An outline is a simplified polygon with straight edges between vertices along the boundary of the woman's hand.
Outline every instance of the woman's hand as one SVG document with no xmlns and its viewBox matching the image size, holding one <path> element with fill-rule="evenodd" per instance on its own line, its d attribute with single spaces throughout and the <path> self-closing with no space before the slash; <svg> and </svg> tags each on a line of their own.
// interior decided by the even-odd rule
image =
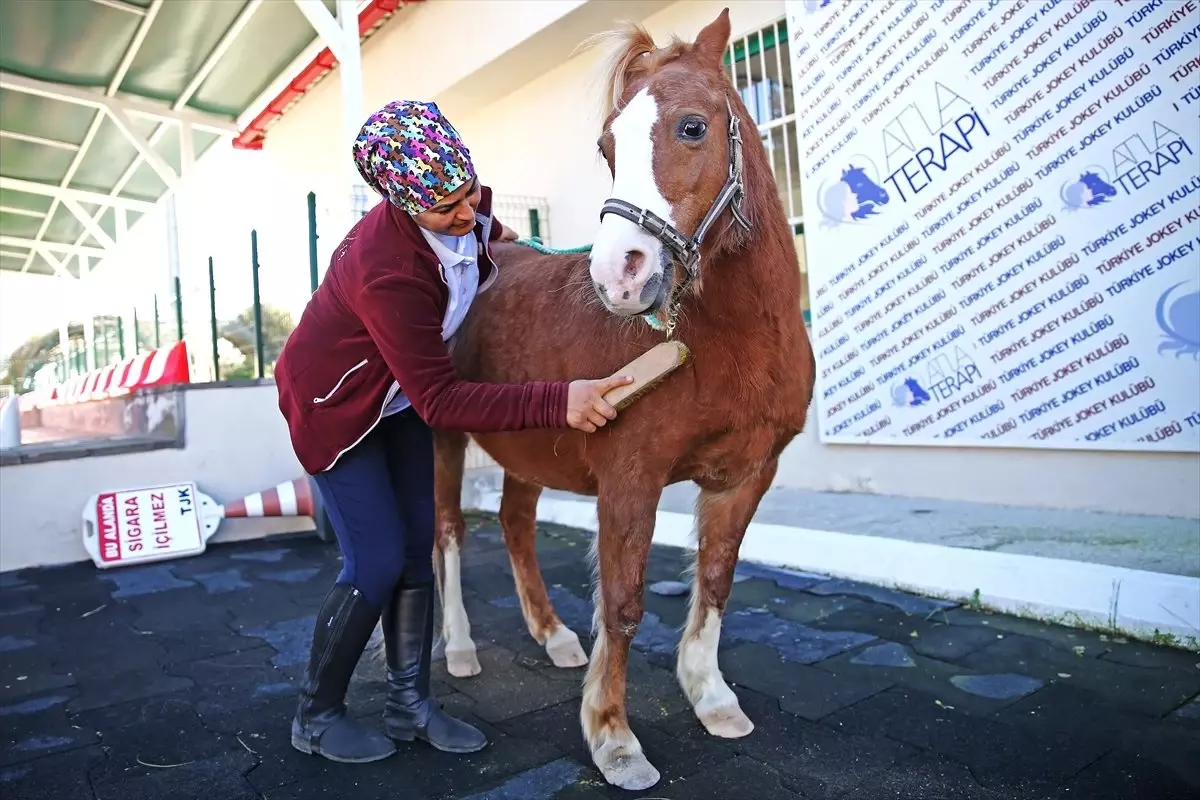
<svg viewBox="0 0 1200 800">
<path fill-rule="evenodd" d="M 617 410 L 603 398 L 606 393 L 618 387 L 632 383 L 634 379 L 630 376 L 616 376 L 598 380 L 576 380 L 569 383 L 568 396 L 567 422 L 570 427 L 590 433 L 605 425 L 608 420 L 615 419 Z"/>
</svg>

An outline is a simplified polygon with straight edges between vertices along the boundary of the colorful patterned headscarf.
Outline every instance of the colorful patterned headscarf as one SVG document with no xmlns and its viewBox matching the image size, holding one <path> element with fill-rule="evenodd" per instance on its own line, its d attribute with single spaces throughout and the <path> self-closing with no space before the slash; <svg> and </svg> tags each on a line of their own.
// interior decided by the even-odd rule
<svg viewBox="0 0 1200 800">
<path fill-rule="evenodd" d="M 356 167 L 366 182 L 393 204 L 413 215 L 428 210 L 476 176 L 470 155 L 457 132 L 434 102 L 404 101 L 390 102 L 371 116 L 362 128 L 353 146 L 353 155 Z"/>
</svg>

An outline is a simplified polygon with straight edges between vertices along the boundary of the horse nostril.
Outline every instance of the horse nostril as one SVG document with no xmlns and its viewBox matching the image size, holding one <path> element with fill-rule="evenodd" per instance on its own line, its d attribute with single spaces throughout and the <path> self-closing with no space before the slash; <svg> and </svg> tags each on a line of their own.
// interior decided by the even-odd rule
<svg viewBox="0 0 1200 800">
<path fill-rule="evenodd" d="M 607 295 L 607 290 L 606 286 L 602 283 L 594 281 L 594 286 L 597 292 L 601 295 Z"/>
<path fill-rule="evenodd" d="M 625 262 L 624 271 L 627 276 L 635 276 L 641 269 L 645 262 L 645 254 L 639 250 L 628 250 L 625 255 Z"/>
</svg>

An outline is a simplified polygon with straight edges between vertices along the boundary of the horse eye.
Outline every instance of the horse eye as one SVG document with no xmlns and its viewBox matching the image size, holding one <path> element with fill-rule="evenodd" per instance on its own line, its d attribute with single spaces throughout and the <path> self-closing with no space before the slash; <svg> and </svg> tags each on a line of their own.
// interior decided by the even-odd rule
<svg viewBox="0 0 1200 800">
<path fill-rule="evenodd" d="M 707 125 L 703 120 L 694 117 L 684 118 L 679 127 L 679 133 L 682 139 L 697 141 L 701 139 L 705 136 L 707 129 Z"/>
</svg>

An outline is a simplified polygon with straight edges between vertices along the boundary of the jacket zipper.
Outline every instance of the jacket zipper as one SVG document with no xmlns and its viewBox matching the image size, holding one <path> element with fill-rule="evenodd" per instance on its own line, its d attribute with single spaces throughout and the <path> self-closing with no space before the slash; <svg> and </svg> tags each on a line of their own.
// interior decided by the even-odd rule
<svg viewBox="0 0 1200 800">
<path fill-rule="evenodd" d="M 355 447 L 372 432 L 382 419 L 384 412 L 400 389 L 394 380 L 392 385 L 385 396 L 384 400 L 380 407 L 376 418 L 366 430 L 351 444 L 336 454 L 332 462 L 321 471 L 327 471 L 333 468 L 344 454 Z"/>
<path fill-rule="evenodd" d="M 344 373 L 332 389 L 323 397 L 313 398 L 313 403 L 318 404 L 326 401 L 333 396 L 347 378 L 355 371 L 359 369 L 368 363 L 368 359 L 364 359 Z"/>
</svg>

